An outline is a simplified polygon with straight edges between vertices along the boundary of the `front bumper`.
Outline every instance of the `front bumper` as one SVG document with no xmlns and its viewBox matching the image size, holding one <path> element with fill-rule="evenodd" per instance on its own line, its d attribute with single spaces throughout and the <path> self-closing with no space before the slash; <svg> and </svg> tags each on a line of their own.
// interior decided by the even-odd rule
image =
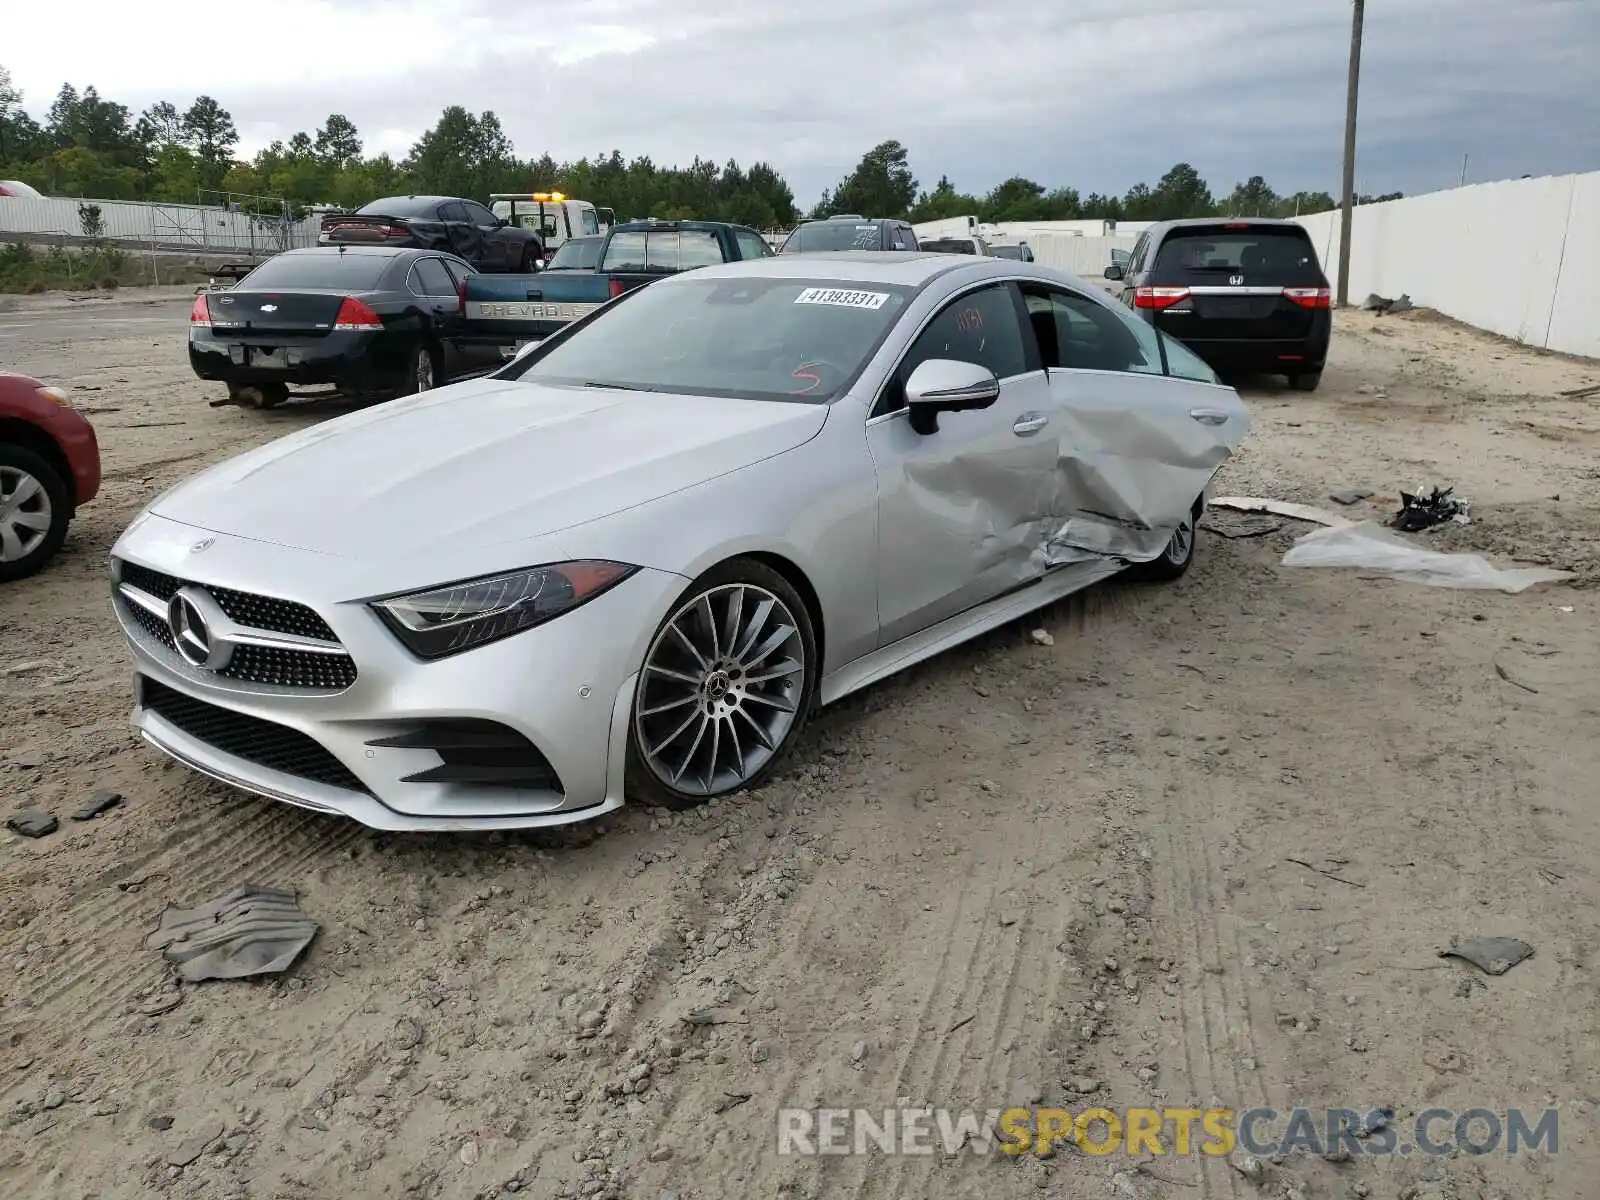
<svg viewBox="0 0 1600 1200">
<path fill-rule="evenodd" d="M 113 584 L 113 607 L 130 645 L 140 684 L 132 720 L 147 742 L 195 770 L 246 791 L 310 809 L 343 815 L 373 828 L 401 831 L 487 830 L 555 826 L 598 816 L 622 806 L 629 723 L 638 670 L 649 638 L 687 581 L 675 574 L 645 569 L 586 604 L 540 627 L 443 660 L 427 663 L 413 657 L 363 602 L 316 600 L 271 582 L 314 578 L 318 556 L 216 534 L 202 567 L 173 548 L 204 533 L 152 518 L 163 528 L 135 527 L 116 548 L 117 558 L 227 597 L 275 597 L 302 603 L 319 615 L 354 662 L 354 680 L 300 686 L 226 677 L 183 660 Z M 503 786 L 418 779 L 441 771 L 441 752 L 391 744 L 418 740 L 417 730 L 460 721 L 486 722 L 521 735 L 549 765 L 555 779 L 549 787 Z"/>
</svg>

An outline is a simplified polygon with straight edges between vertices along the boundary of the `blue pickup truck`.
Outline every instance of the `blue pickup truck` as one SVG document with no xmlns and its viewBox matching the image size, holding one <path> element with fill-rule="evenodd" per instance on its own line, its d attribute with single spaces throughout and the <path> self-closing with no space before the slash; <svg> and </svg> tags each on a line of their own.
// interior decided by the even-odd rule
<svg viewBox="0 0 1600 1200">
<path fill-rule="evenodd" d="M 541 340 L 625 292 L 665 276 L 717 263 L 772 256 L 772 249 L 758 231 L 724 222 L 642 220 L 615 225 L 604 238 L 594 268 L 563 268 L 553 260 L 552 268 L 531 274 L 473 274 L 464 281 L 459 294 L 465 336 L 475 344 L 497 344 L 507 358 L 525 344 Z"/>
</svg>

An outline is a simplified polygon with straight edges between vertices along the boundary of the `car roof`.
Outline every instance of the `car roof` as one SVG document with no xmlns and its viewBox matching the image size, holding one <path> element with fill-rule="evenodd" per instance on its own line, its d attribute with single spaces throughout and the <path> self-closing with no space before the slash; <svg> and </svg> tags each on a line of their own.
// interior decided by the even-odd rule
<svg viewBox="0 0 1600 1200">
<path fill-rule="evenodd" d="M 1080 289 L 1092 286 L 1067 273 L 1016 260 L 973 255 L 912 252 L 857 251 L 850 250 L 773 256 L 702 267 L 664 279 L 661 284 L 706 276 L 796 279 L 822 279 L 842 283 L 875 284 L 918 288 L 943 275 L 964 270 L 974 282 L 987 278 L 1021 278 L 1068 284 Z"/>
<path fill-rule="evenodd" d="M 904 220 L 893 218 L 878 218 L 860 217 L 845 215 L 839 215 L 822 218 L 810 218 L 799 223 L 802 225 L 832 223 L 869 224 L 904 224 Z"/>
<path fill-rule="evenodd" d="M 395 258 L 408 256 L 441 255 L 454 258 L 454 253 L 411 247 L 390 247 L 353 244 L 291 248 L 271 257 L 275 258 L 293 256 L 332 255 Z"/>
<path fill-rule="evenodd" d="M 415 201 L 436 203 L 445 201 L 462 199 L 457 197 L 417 194 L 406 194 L 396 193 L 376 198 L 366 203 L 362 207 L 388 200 L 394 200 L 398 199 Z"/>
<path fill-rule="evenodd" d="M 613 226 L 611 233 L 624 232 L 648 232 L 655 231 L 666 232 L 679 230 L 700 231 L 714 231 L 725 228 L 736 229 L 748 228 L 733 222 L 688 219 L 680 220 L 644 218 L 625 222 Z"/>
<path fill-rule="evenodd" d="M 1278 218 L 1237 216 L 1220 216 L 1213 217 L 1177 219 L 1161 223 L 1163 229 L 1178 229 L 1211 226 L 1240 225 L 1305 228 L 1295 220 Z"/>
</svg>

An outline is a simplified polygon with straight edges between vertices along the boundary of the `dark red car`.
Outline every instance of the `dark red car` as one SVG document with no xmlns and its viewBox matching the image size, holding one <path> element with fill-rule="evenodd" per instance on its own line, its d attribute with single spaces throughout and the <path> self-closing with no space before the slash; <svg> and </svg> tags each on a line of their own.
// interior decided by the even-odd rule
<svg viewBox="0 0 1600 1200">
<path fill-rule="evenodd" d="M 0 372 L 0 583 L 24 578 L 38 571 L 60 548 L 77 507 L 95 498 L 101 482 L 101 462 L 96 434 L 89 420 L 73 409 L 65 391 L 24 375 Z"/>
</svg>

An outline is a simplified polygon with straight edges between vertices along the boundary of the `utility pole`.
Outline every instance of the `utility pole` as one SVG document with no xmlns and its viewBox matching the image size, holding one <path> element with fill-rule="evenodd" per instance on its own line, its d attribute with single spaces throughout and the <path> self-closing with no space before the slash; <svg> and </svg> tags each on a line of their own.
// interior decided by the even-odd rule
<svg viewBox="0 0 1600 1200">
<path fill-rule="evenodd" d="M 1342 197 L 1340 215 L 1340 250 L 1336 304 L 1342 308 L 1348 304 L 1348 284 L 1354 199 L 1355 157 L 1358 91 L 1362 33 L 1365 0 L 1354 0 L 1347 86 L 1347 104 L 1343 162 Z"/>
</svg>

